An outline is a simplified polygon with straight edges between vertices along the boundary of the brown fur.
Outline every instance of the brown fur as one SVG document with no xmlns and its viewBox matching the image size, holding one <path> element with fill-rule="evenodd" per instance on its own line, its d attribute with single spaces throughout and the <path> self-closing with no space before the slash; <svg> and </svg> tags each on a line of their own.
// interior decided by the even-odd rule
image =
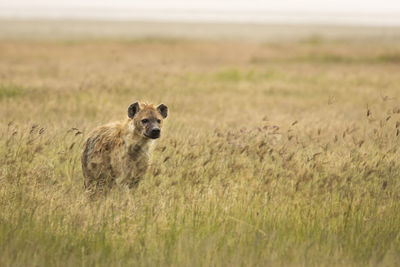
<svg viewBox="0 0 400 267">
<path fill-rule="evenodd" d="M 82 168 L 85 180 L 84 182 L 85 188 L 93 192 L 104 191 L 116 184 L 129 186 L 130 188 L 136 185 L 143 177 L 147 169 L 151 159 L 152 146 L 155 140 L 150 137 L 153 129 L 157 129 L 161 130 L 163 120 L 167 115 L 167 107 L 163 105 L 158 106 L 157 108 L 152 105 L 135 103 L 131 105 L 128 111 L 130 118 L 123 121 L 116 122 L 101 126 L 93 130 L 89 135 L 83 146 L 81 158 Z M 143 120 L 147 120 L 144 124 Z"/>
</svg>

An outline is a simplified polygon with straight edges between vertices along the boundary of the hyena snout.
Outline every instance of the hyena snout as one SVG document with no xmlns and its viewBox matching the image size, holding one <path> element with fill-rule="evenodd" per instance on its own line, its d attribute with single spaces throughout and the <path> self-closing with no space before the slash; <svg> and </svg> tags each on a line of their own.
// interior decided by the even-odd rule
<svg viewBox="0 0 400 267">
<path fill-rule="evenodd" d="M 161 129 L 158 127 L 154 127 L 150 129 L 148 135 L 147 133 L 148 137 L 149 137 L 153 139 L 156 139 L 160 137 Z"/>
</svg>

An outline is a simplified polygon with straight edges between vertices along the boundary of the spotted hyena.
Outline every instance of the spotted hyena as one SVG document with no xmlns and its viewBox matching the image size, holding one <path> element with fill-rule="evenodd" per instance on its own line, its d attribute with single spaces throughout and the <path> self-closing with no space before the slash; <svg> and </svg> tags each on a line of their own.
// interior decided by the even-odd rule
<svg viewBox="0 0 400 267">
<path fill-rule="evenodd" d="M 128 117 L 125 121 L 120 121 L 101 126 L 91 132 L 84 144 L 81 159 L 85 188 L 91 191 L 103 191 L 110 188 L 116 184 L 129 186 L 130 188 L 136 185 L 143 177 L 149 165 L 151 157 L 152 147 L 155 140 L 160 137 L 163 120 L 168 116 L 168 108 L 163 103 L 156 107 L 151 104 L 146 104 L 137 102 L 129 106 L 128 111 Z"/>
</svg>

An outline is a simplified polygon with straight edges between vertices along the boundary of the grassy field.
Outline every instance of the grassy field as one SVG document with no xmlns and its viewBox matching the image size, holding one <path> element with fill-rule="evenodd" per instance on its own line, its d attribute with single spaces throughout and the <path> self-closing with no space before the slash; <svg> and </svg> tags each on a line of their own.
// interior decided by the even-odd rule
<svg viewBox="0 0 400 267">
<path fill-rule="evenodd" d="M 246 42 L 237 40 L 204 40 L 149 38 L 88 40 L 9 38 L 2 34 L 0 47 L 0 266 L 377 266 L 392 266 L 400 262 L 400 47 L 398 39 L 336 40 L 315 36 L 287 41 Z M 168 104 L 170 113 L 153 156 L 153 163 L 148 174 L 135 191 L 112 190 L 106 197 L 91 202 L 84 192 L 80 161 L 80 151 L 85 135 L 96 126 L 126 117 L 128 105 L 138 100 Z"/>
</svg>

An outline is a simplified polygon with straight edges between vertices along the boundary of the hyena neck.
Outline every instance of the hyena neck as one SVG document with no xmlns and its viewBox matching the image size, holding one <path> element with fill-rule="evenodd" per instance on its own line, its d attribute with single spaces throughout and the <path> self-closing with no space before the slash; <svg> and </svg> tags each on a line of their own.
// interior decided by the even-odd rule
<svg viewBox="0 0 400 267">
<path fill-rule="evenodd" d="M 137 132 L 132 125 L 127 123 L 126 126 L 126 133 L 124 137 L 125 144 L 128 150 L 128 154 L 132 156 L 137 156 L 140 154 L 145 154 L 150 155 L 154 142 L 154 140 L 148 138 Z"/>
</svg>

